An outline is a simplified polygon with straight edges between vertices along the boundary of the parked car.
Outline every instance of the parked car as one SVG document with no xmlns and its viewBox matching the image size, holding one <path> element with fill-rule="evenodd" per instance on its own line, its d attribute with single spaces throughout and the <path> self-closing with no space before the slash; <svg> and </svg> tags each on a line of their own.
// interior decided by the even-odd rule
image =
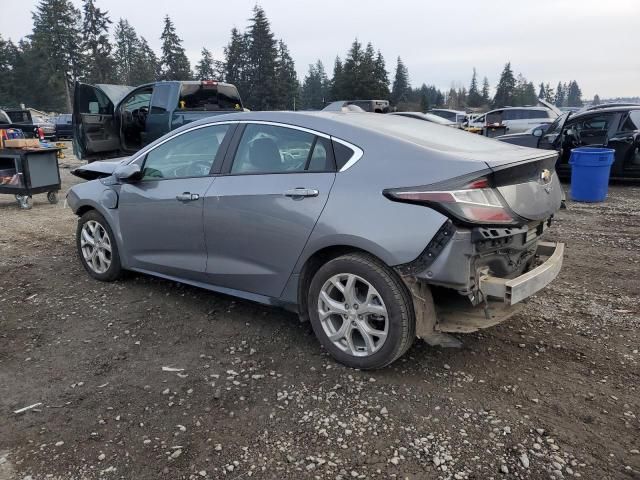
<svg viewBox="0 0 640 480">
<path fill-rule="evenodd" d="M 366 112 L 377 113 L 389 113 L 389 101 L 385 100 L 344 100 L 342 101 L 338 101 L 332 102 L 325 107 L 322 111 L 345 111 L 345 109 L 351 111 L 357 111 L 349 107 L 358 107 Z"/>
<path fill-rule="evenodd" d="M 589 111 L 602 109 L 614 107 L 626 107 L 630 106 L 633 107 L 637 106 L 640 107 L 640 104 L 635 103 L 631 103 L 621 102 L 619 103 L 607 103 L 595 105 L 592 105 L 583 109 L 583 111 Z"/>
<path fill-rule="evenodd" d="M 310 321 L 320 342 L 339 361 L 356 368 L 381 368 L 402 356 L 417 336 L 433 344 L 452 339 L 443 332 L 468 332 L 493 325 L 513 315 L 520 302 L 552 281 L 560 271 L 564 245 L 539 241 L 561 203 L 561 189 L 554 167 L 557 155 L 514 146 L 406 117 L 324 112 L 256 112 L 207 118 L 173 131 L 127 159 L 89 164 L 74 171 L 77 176 L 94 180 L 72 186 L 66 200 L 79 219 L 76 238 L 80 260 L 90 276 L 103 282 L 117 279 L 125 269 L 146 273 L 259 302 L 288 307 Z"/>
<path fill-rule="evenodd" d="M 58 139 L 73 139 L 73 133 L 72 114 L 62 114 L 57 116 L 54 120 L 55 128 L 55 134 Z"/>
<path fill-rule="evenodd" d="M 26 138 L 35 138 L 39 136 L 38 127 L 33 124 L 30 110 L 10 109 L 5 110 L 0 110 L 0 129 L 14 129 L 21 130 Z"/>
<path fill-rule="evenodd" d="M 557 113 L 545 107 L 509 107 L 492 110 L 468 122 L 468 127 L 473 128 L 482 128 L 488 126 L 505 126 L 507 133 L 519 133 L 542 124 L 550 124 L 558 116 Z"/>
<path fill-rule="evenodd" d="M 465 119 L 467 114 L 463 111 L 454 110 L 450 109 L 436 109 L 438 108 L 427 111 L 432 114 L 433 114 L 455 123 L 459 126 L 461 126 Z"/>
<path fill-rule="evenodd" d="M 500 136 L 497 140 L 512 144 L 535 148 L 555 150 L 559 152 L 558 162 L 556 168 L 559 175 L 565 178 L 570 176 L 570 168 L 569 161 L 572 149 L 581 146 L 595 146 L 615 149 L 615 161 L 611 168 L 611 179 L 640 179 L 640 106 L 618 106 L 586 111 L 576 114 L 568 112 L 559 117 L 551 125 L 538 127 L 520 134 Z"/>
<path fill-rule="evenodd" d="M 394 112 L 389 115 L 395 115 L 407 117 L 430 122 L 441 125 L 457 128 L 458 124 L 439 116 L 430 113 L 414 112 Z"/>
<path fill-rule="evenodd" d="M 55 124 L 47 118 L 36 115 L 37 116 L 33 116 L 33 123 L 36 127 L 40 128 L 44 138 L 48 140 L 56 141 L 56 133 Z"/>
<path fill-rule="evenodd" d="M 131 154 L 170 131 L 196 120 L 215 115 L 243 110 L 242 101 L 235 85 L 215 81 L 205 80 L 203 81 L 166 81 L 147 84 L 137 87 L 104 84 L 92 85 L 77 83 L 74 92 L 73 126 L 74 130 L 73 149 L 76 157 L 91 161 L 121 155 Z"/>
</svg>

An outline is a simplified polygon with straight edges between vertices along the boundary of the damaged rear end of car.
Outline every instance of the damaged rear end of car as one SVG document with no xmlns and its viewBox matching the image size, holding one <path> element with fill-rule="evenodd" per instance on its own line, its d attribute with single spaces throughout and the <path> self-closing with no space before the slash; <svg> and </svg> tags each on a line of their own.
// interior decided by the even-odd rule
<svg viewBox="0 0 640 480">
<path fill-rule="evenodd" d="M 521 302 L 546 286 L 558 275 L 562 265 L 564 244 L 541 241 L 561 205 L 563 194 L 555 168 L 556 155 L 523 150 L 525 158 L 515 161 L 488 160 L 486 169 L 465 176 L 434 184 L 388 189 L 383 192 L 389 200 L 431 207 L 448 218 L 420 255 L 412 262 L 394 267 L 407 285 L 413 296 L 417 322 L 417 334 L 429 342 L 440 343 L 437 335 L 447 332 L 468 333 L 497 324 L 509 318 L 521 308 Z"/>
</svg>

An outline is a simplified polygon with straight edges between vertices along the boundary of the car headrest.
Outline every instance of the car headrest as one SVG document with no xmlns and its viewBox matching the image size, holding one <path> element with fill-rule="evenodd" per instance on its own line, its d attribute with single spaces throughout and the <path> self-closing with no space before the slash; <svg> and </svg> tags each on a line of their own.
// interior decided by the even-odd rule
<svg viewBox="0 0 640 480">
<path fill-rule="evenodd" d="M 279 149 L 275 141 L 269 138 L 263 138 L 252 141 L 249 153 L 249 160 L 253 167 L 260 171 L 280 171 L 282 168 L 282 161 Z"/>
</svg>

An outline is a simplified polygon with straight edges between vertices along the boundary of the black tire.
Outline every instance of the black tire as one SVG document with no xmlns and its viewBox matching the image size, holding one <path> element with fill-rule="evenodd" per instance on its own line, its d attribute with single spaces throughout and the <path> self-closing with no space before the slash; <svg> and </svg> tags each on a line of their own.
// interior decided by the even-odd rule
<svg viewBox="0 0 640 480">
<path fill-rule="evenodd" d="M 76 245 L 79 258 L 83 266 L 89 275 L 95 279 L 106 282 L 114 281 L 122 276 L 122 268 L 119 255 L 118 247 L 112 230 L 110 226 L 103 216 L 95 210 L 90 210 L 81 216 L 78 222 L 76 234 Z M 103 272 L 97 272 L 89 265 L 85 259 L 82 251 L 81 240 L 82 230 L 85 224 L 92 221 L 97 223 L 103 228 L 106 235 L 108 235 L 111 248 L 110 263 L 109 267 Z"/>
<path fill-rule="evenodd" d="M 406 286 L 393 270 L 371 255 L 360 253 L 351 253 L 332 259 L 318 269 L 311 282 L 307 300 L 309 317 L 315 334 L 321 343 L 337 361 L 353 368 L 364 369 L 377 369 L 387 366 L 403 355 L 411 346 L 415 338 L 415 317 L 412 300 Z M 332 276 L 341 274 L 354 274 L 370 283 L 382 298 L 388 313 L 388 332 L 386 340 L 378 350 L 367 356 L 356 356 L 342 350 L 330 340 L 321 323 L 318 310 L 318 299 L 323 286 Z"/>
</svg>

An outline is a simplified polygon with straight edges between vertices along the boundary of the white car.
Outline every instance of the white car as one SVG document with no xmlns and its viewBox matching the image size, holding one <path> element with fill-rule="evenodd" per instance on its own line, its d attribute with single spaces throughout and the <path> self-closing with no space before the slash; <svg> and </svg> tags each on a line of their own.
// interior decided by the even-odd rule
<svg viewBox="0 0 640 480">
<path fill-rule="evenodd" d="M 490 111 L 470 121 L 468 127 L 482 128 L 488 126 L 506 126 L 506 133 L 519 133 L 524 132 L 534 127 L 544 124 L 550 124 L 557 118 L 558 114 L 554 111 L 545 107 L 506 107 Z"/>
<path fill-rule="evenodd" d="M 435 115 L 455 123 L 460 126 L 465 119 L 466 115 L 466 112 L 457 110 L 447 109 L 431 109 L 427 113 Z"/>
</svg>

